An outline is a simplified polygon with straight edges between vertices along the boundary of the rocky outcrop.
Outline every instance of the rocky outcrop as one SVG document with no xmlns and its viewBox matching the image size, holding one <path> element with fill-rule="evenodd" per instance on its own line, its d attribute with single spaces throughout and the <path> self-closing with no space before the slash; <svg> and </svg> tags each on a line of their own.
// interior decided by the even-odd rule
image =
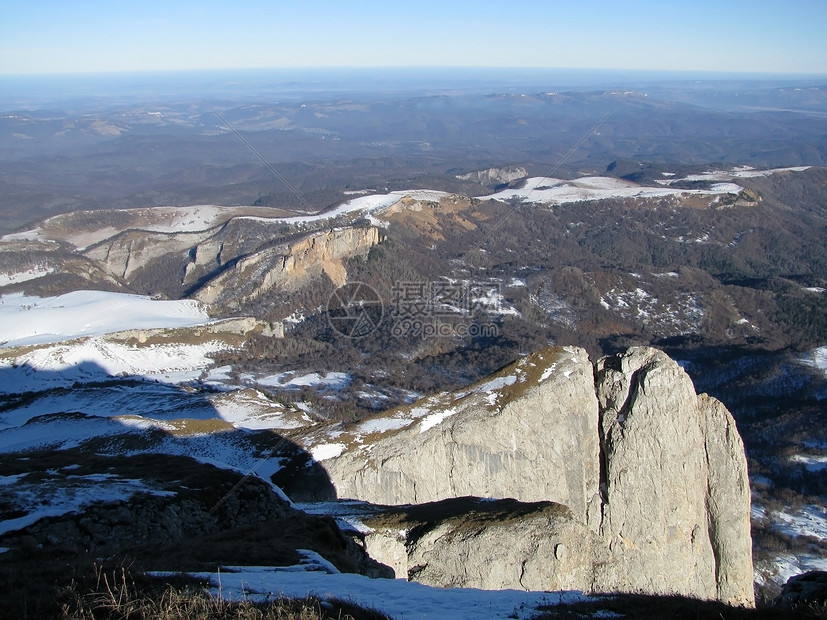
<svg viewBox="0 0 827 620">
<path fill-rule="evenodd" d="M 343 261 L 354 256 L 366 254 L 370 248 L 379 242 L 379 230 L 374 227 L 351 227 L 334 229 L 310 235 L 286 247 L 278 247 L 260 251 L 243 258 L 211 280 L 194 294 L 194 298 L 209 304 L 220 303 L 230 307 L 237 306 L 242 301 L 252 301 L 276 286 L 298 288 L 309 279 L 326 273 L 337 286 L 347 281 Z"/>
<path fill-rule="evenodd" d="M 509 368 L 462 391 L 435 397 L 408 408 L 409 422 L 406 427 L 384 436 L 380 432 L 362 438 L 360 426 L 339 436 L 337 440 L 355 448 L 323 463 L 340 497 L 351 497 L 379 504 L 413 504 L 469 495 L 497 498 L 511 497 L 526 502 L 550 500 L 564 504 L 585 524 L 588 504 L 597 497 L 599 469 L 595 395 L 590 361 L 583 350 L 568 347 L 544 351 L 524 358 Z M 399 429 L 398 423 L 388 425 Z"/>
<path fill-rule="evenodd" d="M 468 587 L 486 589 L 523 588 L 527 590 L 562 590 L 581 589 L 595 580 L 595 574 L 612 561 L 598 537 L 574 517 L 565 506 L 550 502 L 522 503 L 515 500 L 483 500 L 475 498 L 458 498 L 394 510 L 387 510 L 363 521 L 373 531 L 365 536 L 365 548 L 375 560 L 392 568 L 397 578 L 406 578 L 428 585 L 444 587 Z"/>
<path fill-rule="evenodd" d="M 813 617 L 818 617 L 817 610 L 827 608 L 827 572 L 815 570 L 790 577 L 777 598 L 774 602 L 775 607 L 786 610 L 793 609 L 809 609 L 814 611 Z"/>
<path fill-rule="evenodd" d="M 376 227 L 350 226 L 310 232 L 298 225 L 291 226 L 286 220 L 237 217 L 228 219 L 221 215 L 218 225 L 188 232 L 186 224 L 180 232 L 166 226 L 161 230 L 128 229 L 121 232 L 111 228 L 101 241 L 94 234 L 89 238 L 96 241 L 82 250 L 85 258 L 115 280 L 173 297 L 188 296 L 209 304 L 221 304 L 231 309 L 238 306 L 241 301 L 251 301 L 275 287 L 299 288 L 309 280 L 325 273 L 338 286 L 346 282 L 345 260 L 357 255 L 362 255 L 379 242 L 379 231 Z M 100 235 L 107 231 L 97 230 Z"/>
<path fill-rule="evenodd" d="M 511 167 L 494 168 L 457 175 L 457 179 L 477 182 L 483 185 L 490 185 L 508 183 L 515 180 L 527 177 L 528 174 L 524 167 L 516 166 L 509 166 Z"/>
<path fill-rule="evenodd" d="M 84 255 L 96 261 L 109 273 L 128 280 L 138 272 L 154 262 L 169 256 L 179 256 L 181 263 L 191 247 L 199 242 L 203 235 L 195 234 L 170 234 L 133 230 L 128 230 L 84 251 Z"/>
<path fill-rule="evenodd" d="M 702 394 L 699 398 L 701 418 L 705 424 L 704 431 L 705 449 L 708 468 L 707 475 L 706 503 L 708 512 L 710 539 L 715 560 L 716 580 L 718 599 L 729 603 L 751 605 L 754 601 L 750 505 L 751 494 L 743 442 L 737 430 L 733 417 L 720 401 Z"/>
<path fill-rule="evenodd" d="M 285 519 L 295 511 L 257 479 L 248 478 L 219 505 L 210 505 L 208 501 L 217 502 L 212 498 L 191 493 L 174 497 L 149 494 L 137 494 L 128 500 L 98 504 L 88 507 L 81 513 L 42 519 L 26 529 L 2 537 L 3 544 L 9 547 L 29 546 L 48 547 L 76 547 L 98 552 L 131 544 L 167 544 L 184 538 L 211 534 L 236 527 L 250 525 L 272 519 Z"/>
<path fill-rule="evenodd" d="M 456 529 L 457 519 L 428 527 L 428 532 L 393 525 L 369 537 L 366 545 L 382 557 L 381 561 L 426 584 L 483 587 L 573 588 L 589 592 L 636 592 L 684 595 L 744 605 L 753 605 L 749 491 L 744 448 L 731 416 L 721 403 L 705 395 L 698 396 L 687 374 L 665 354 L 652 348 L 634 348 L 623 354 L 602 359 L 593 367 L 582 349 L 562 348 L 540 352 L 463 391 L 432 397 L 390 415 L 337 434 L 336 456 L 321 461 L 340 497 L 356 498 L 379 504 L 415 504 L 468 495 L 490 498 L 514 498 L 522 502 L 553 501 L 566 509 L 533 514 L 524 524 L 520 518 L 485 524 L 485 528 Z M 577 550 L 564 563 L 552 541 Z M 552 563 L 553 570 L 516 570 L 512 568 Z"/>
<path fill-rule="evenodd" d="M 681 594 L 741 604 L 753 602 L 751 547 L 749 515 L 750 500 L 745 455 L 731 416 L 719 402 L 705 396 L 698 398 L 686 373 L 663 353 L 650 348 L 635 348 L 624 354 L 599 360 L 596 367 L 596 387 L 600 408 L 604 498 L 598 526 L 590 519 L 590 525 L 599 532 L 622 568 L 596 585 L 603 591 L 677 592 Z"/>
<path fill-rule="evenodd" d="M 238 317 L 226 319 L 216 320 L 208 324 L 183 328 L 154 328 L 125 330 L 106 334 L 106 340 L 129 341 L 134 340 L 141 344 L 154 337 L 173 338 L 178 335 L 185 334 L 197 338 L 209 334 L 245 335 L 256 330 L 273 337 L 283 337 L 283 326 L 279 323 L 273 324 L 263 322 L 251 317 Z"/>
<path fill-rule="evenodd" d="M 233 564 L 255 559 L 275 564 L 297 562 L 301 551 L 309 549 L 321 554 L 340 570 L 388 577 L 391 571 L 369 558 L 361 545 L 344 534 L 330 516 L 306 514 L 292 505 L 270 484 L 258 478 L 193 462 L 189 458 L 164 455 L 140 455 L 133 457 L 103 458 L 104 463 L 112 463 L 107 473 L 98 475 L 105 479 L 117 471 L 125 475 L 146 470 L 147 465 L 161 469 L 163 476 L 172 480 L 148 482 L 145 490 L 119 501 L 98 501 L 66 514 L 41 518 L 27 527 L 0 535 L 0 547 L 17 552 L 35 549 L 60 551 L 79 550 L 100 556 L 137 555 L 153 558 L 155 553 L 167 558 L 177 557 L 197 568 L 199 560 L 194 549 L 209 549 L 210 562 Z M 95 479 L 71 478 L 77 496 L 92 496 L 91 490 L 83 485 L 95 485 Z"/>
</svg>

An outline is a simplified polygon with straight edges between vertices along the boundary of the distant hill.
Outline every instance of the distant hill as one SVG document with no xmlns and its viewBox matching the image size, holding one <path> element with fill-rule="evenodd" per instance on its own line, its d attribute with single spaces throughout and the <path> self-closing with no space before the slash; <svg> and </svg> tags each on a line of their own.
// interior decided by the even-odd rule
<svg viewBox="0 0 827 620">
<path fill-rule="evenodd" d="M 660 163 L 691 164 L 719 161 L 764 166 L 827 165 L 827 109 L 823 87 L 811 84 L 800 91 L 767 83 L 715 84 L 722 99 L 711 98 L 701 85 L 650 83 L 632 88 L 558 91 L 554 86 L 518 92 L 492 87 L 472 92 L 361 94 L 337 97 L 311 92 L 277 101 L 245 93 L 246 103 L 230 103 L 204 95 L 177 101 L 166 96 L 85 108 L 5 110 L 0 115 L 0 232 L 7 232 L 48 216 L 72 210 L 197 204 L 258 205 L 293 209 L 326 208 L 348 190 L 424 187 L 472 194 L 473 181 L 456 177 L 486 168 L 521 165 L 534 175 L 543 175 L 566 159 L 557 175 L 571 176 L 602 171 L 613 161 L 624 158 Z M 291 185 L 287 187 L 232 133 L 221 117 Z M 732 105 L 747 95 L 756 108 Z"/>
</svg>

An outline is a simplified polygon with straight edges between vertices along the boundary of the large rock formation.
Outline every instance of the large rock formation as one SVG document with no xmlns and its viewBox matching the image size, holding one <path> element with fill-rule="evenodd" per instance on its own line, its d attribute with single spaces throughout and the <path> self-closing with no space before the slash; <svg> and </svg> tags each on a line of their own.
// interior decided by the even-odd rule
<svg viewBox="0 0 827 620">
<path fill-rule="evenodd" d="M 86 454 L 81 450 L 67 450 L 48 455 L 51 464 L 70 463 L 71 472 L 86 471 L 100 465 L 106 473 L 87 475 L 66 475 L 64 481 L 65 496 L 95 497 L 94 487 L 118 480 L 132 485 L 136 493 L 106 500 L 106 490 L 101 493 L 102 499 L 83 506 L 78 510 L 41 518 L 26 527 L 0 534 L 0 546 L 11 555 L 37 549 L 54 552 L 57 557 L 73 549 L 103 557 L 151 558 L 160 552 L 167 561 L 186 564 L 190 570 L 205 566 L 200 552 L 207 549 L 207 565 L 234 564 L 254 559 L 274 565 L 297 563 L 304 549 L 309 549 L 321 554 L 341 571 L 390 576 L 390 571 L 369 558 L 362 547 L 344 534 L 330 516 L 307 514 L 293 506 L 272 486 L 261 479 L 197 462 L 187 457 L 158 454 L 107 457 Z M 35 472 L 14 478 L 36 477 L 42 474 Z M 57 475 L 68 467 L 54 469 Z M 143 483 L 138 485 L 137 475 L 143 477 Z M 15 491 L 26 497 L 26 489 Z"/>
<path fill-rule="evenodd" d="M 527 177 L 528 174 L 525 168 L 518 166 L 512 166 L 508 167 L 493 168 L 456 175 L 459 180 L 473 181 L 485 185 L 489 185 L 506 183 Z"/>
<path fill-rule="evenodd" d="M 572 588 L 590 592 L 615 591 L 678 594 L 748 605 L 753 604 L 749 490 L 744 449 L 731 416 L 719 401 L 696 394 L 688 375 L 662 351 L 638 347 L 618 356 L 603 358 L 593 367 L 583 350 L 563 347 L 534 354 L 468 389 L 431 398 L 343 432 L 317 452 L 339 496 L 380 504 L 415 504 L 468 495 L 490 498 L 514 498 L 522 502 L 550 501 L 562 505 L 550 512 L 533 512 L 530 521 L 511 519 L 474 529 L 457 528 L 457 518 L 423 528 L 405 528 L 380 526 L 367 541 L 377 560 L 394 567 L 398 574 L 442 586 Z M 565 563 L 555 553 L 569 548 Z M 487 567 L 469 570 L 482 561 Z"/>
<path fill-rule="evenodd" d="M 414 504 L 470 495 L 494 498 L 512 497 L 526 502 L 547 500 L 565 504 L 580 521 L 585 522 L 587 506 L 597 495 L 599 468 L 595 397 L 592 365 L 583 349 L 563 348 L 544 351 L 525 358 L 501 372 L 465 390 L 429 398 L 404 411 L 409 423 L 399 428 L 406 418 L 392 418 L 400 423 L 369 422 L 338 436 L 337 440 L 357 447 L 323 463 L 340 497 L 352 497 L 379 504 Z M 373 428 L 392 428 L 393 433 L 367 432 Z"/>
<path fill-rule="evenodd" d="M 210 280 L 192 296 L 208 304 L 225 304 L 231 307 L 239 304 L 240 300 L 253 300 L 276 286 L 296 288 L 311 278 L 317 277 L 325 272 L 336 285 L 342 285 L 347 280 L 343 261 L 357 255 L 364 255 L 379 242 L 379 230 L 374 227 L 345 227 L 309 235 L 290 245 L 266 249 L 242 258 Z"/>
<path fill-rule="evenodd" d="M 745 604 L 753 601 L 751 545 L 749 515 L 750 499 L 744 451 L 732 419 L 722 404 L 706 396 L 697 397 L 690 379 L 679 366 L 660 351 L 638 347 L 622 355 L 600 359 L 596 367 L 596 390 L 599 399 L 604 498 L 599 524 L 590 519 L 589 525 L 598 530 L 623 569 L 597 585 L 602 590 L 669 592 L 677 586 L 682 594 Z"/>
<path fill-rule="evenodd" d="M 487 500 L 465 497 L 397 509 L 387 509 L 362 521 L 373 530 L 365 536 L 365 548 L 372 557 L 391 567 L 397 577 L 404 577 L 428 585 L 446 587 L 469 587 L 485 589 L 523 588 L 527 590 L 583 590 L 583 584 L 594 584 L 596 572 L 604 571 L 612 559 L 597 535 L 576 519 L 564 505 L 548 502 L 522 503 L 515 500 Z"/>
<path fill-rule="evenodd" d="M 206 303 L 235 308 L 240 302 L 253 300 L 275 287 L 295 289 L 324 273 L 337 285 L 345 284 L 347 276 L 343 262 L 354 256 L 364 254 L 381 239 L 376 227 L 345 225 L 327 229 L 322 221 L 295 221 L 278 217 L 271 209 L 269 217 L 247 217 L 243 208 L 200 207 L 191 209 L 152 209 L 106 214 L 114 219 L 113 225 L 104 227 L 91 223 L 86 235 L 72 230 L 85 221 L 79 213 L 74 217 L 65 216 L 63 225 L 56 219 L 47 226 L 48 235 L 67 239 L 66 247 L 72 243 L 86 260 L 120 285 L 143 287 L 174 297 L 189 296 Z M 262 209 L 250 208 L 252 216 Z"/>
</svg>

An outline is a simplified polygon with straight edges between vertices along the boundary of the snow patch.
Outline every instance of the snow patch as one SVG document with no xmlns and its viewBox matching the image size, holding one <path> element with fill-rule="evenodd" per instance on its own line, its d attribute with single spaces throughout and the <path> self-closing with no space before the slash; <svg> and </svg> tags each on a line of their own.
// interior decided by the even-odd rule
<svg viewBox="0 0 827 620">
<path fill-rule="evenodd" d="M 32 484 L 27 484 L 24 479 L 17 482 L 13 487 L 4 489 L 7 501 L 13 505 L 15 511 L 27 511 L 27 514 L 16 518 L 0 521 L 0 535 L 24 528 L 45 517 L 62 515 L 79 511 L 84 507 L 95 502 L 111 502 L 125 500 L 140 492 L 163 496 L 173 496 L 174 492 L 154 489 L 142 480 L 122 479 L 116 476 L 107 474 L 93 474 L 86 476 L 64 476 L 40 480 Z"/>
<path fill-rule="evenodd" d="M 0 273 L 0 287 L 28 281 L 49 275 L 55 271 L 53 268 L 43 267 L 34 267 L 24 271 L 12 273 Z"/>
<path fill-rule="evenodd" d="M 740 166 L 728 171 L 724 170 L 718 170 L 689 175 L 678 179 L 671 178 L 664 183 L 670 184 L 682 181 L 720 181 L 724 182 L 737 178 L 744 178 L 765 177 L 780 172 L 801 172 L 807 170 L 809 166 L 790 167 L 761 170 L 757 170 L 748 166 Z"/>
<path fill-rule="evenodd" d="M 548 379 L 555 372 L 556 368 L 556 363 L 552 363 L 549 367 L 544 370 L 539 379 L 539 383 L 542 383 Z"/>
<path fill-rule="evenodd" d="M 790 457 L 790 462 L 802 464 L 808 471 L 817 472 L 827 470 L 827 456 L 804 455 L 800 454 Z"/>
<path fill-rule="evenodd" d="M 116 376 L 147 377 L 166 383 L 181 383 L 198 379 L 202 372 L 213 364 L 210 355 L 225 349 L 227 345 L 219 341 L 211 341 L 197 345 L 179 344 L 166 344 L 138 347 L 94 337 L 72 344 L 65 343 L 39 347 L 11 357 L 0 358 L 0 367 L 7 379 L 0 387 L 0 393 L 17 393 L 43 390 L 58 387 L 70 387 L 77 382 L 83 383 L 103 380 Z"/>
<path fill-rule="evenodd" d="M 479 393 L 484 392 L 488 393 L 503 389 L 505 387 L 510 386 L 516 383 L 517 379 L 516 375 L 505 375 L 507 376 L 496 377 L 485 382 L 475 387 L 474 391 Z"/>
<path fill-rule="evenodd" d="M 311 593 L 323 599 L 332 598 L 344 599 L 369 608 L 377 609 L 394 618 L 409 620 L 423 620 L 429 618 L 451 618 L 459 620 L 493 620 L 511 618 L 522 620 L 538 615 L 540 606 L 577 602 L 590 599 L 579 592 L 530 592 L 519 590 L 483 590 L 468 588 L 439 588 L 399 579 L 372 579 L 358 574 L 346 573 L 331 574 L 311 565 L 309 570 L 297 570 L 293 568 L 241 566 L 223 568 L 220 573 L 193 573 L 193 577 L 212 581 L 214 594 L 221 596 L 237 600 L 279 596 L 302 598 Z"/>
<path fill-rule="evenodd" d="M 811 351 L 804 357 L 800 360 L 803 364 L 822 371 L 827 379 L 827 346 L 822 346 Z"/>
<path fill-rule="evenodd" d="M 420 433 L 423 433 L 436 426 L 449 417 L 457 413 L 456 409 L 450 408 L 432 413 L 423 419 L 420 425 Z"/>
<path fill-rule="evenodd" d="M 327 443 L 318 445 L 311 447 L 311 455 L 315 461 L 319 462 L 340 456 L 344 451 L 346 447 L 343 443 Z"/>
<path fill-rule="evenodd" d="M 31 297 L 20 294 L 7 295 L 0 298 L 0 346 L 7 347 L 60 342 L 86 336 L 91 336 L 133 329 L 173 328 L 200 325 L 210 322 L 210 318 L 202 305 L 193 300 L 160 301 L 144 296 L 98 291 L 81 290 L 50 298 Z"/>
<path fill-rule="evenodd" d="M 774 528 L 792 536 L 807 536 L 827 540 L 827 512 L 824 507 L 810 504 L 794 512 L 773 512 Z"/>
<path fill-rule="evenodd" d="M 704 189 L 683 190 L 666 187 L 648 187 L 612 177 L 583 177 L 572 180 L 565 180 L 546 177 L 534 177 L 527 179 L 522 188 L 509 188 L 493 194 L 479 197 L 485 199 L 490 199 L 503 201 L 518 200 L 525 202 L 548 204 L 559 204 L 617 198 L 644 198 L 685 195 L 715 195 L 723 193 L 738 193 L 744 188 L 732 183 L 720 183 L 708 190 Z"/>
<path fill-rule="evenodd" d="M 403 428 L 411 424 L 411 420 L 403 418 L 378 418 L 363 422 L 358 425 L 358 432 L 366 434 L 387 432 Z"/>
<path fill-rule="evenodd" d="M 327 372 L 323 374 L 316 372 L 297 376 L 291 372 L 287 372 L 265 377 L 250 379 L 258 385 L 289 389 L 298 389 L 304 387 L 308 387 L 334 389 L 341 389 L 347 386 L 350 380 L 349 374 L 344 372 Z"/>
</svg>

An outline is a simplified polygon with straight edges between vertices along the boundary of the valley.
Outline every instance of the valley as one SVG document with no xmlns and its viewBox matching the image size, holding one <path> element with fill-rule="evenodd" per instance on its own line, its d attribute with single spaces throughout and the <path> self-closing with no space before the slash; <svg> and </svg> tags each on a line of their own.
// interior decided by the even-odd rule
<svg viewBox="0 0 827 620">
<path fill-rule="evenodd" d="M 224 101 L 232 129 L 263 140 L 265 154 L 297 187 L 276 187 L 258 165 L 234 163 L 233 139 L 202 103 L 104 112 L 70 123 L 51 115 L 8 115 L 0 125 L 37 139 L 28 147 L 5 143 L 0 248 L 0 555 L 24 575 L 47 557 L 58 567 L 105 557 L 127 560 L 142 574 L 187 574 L 223 594 L 332 592 L 396 617 L 462 608 L 464 617 L 535 617 L 553 605 L 597 605 L 605 592 L 684 596 L 746 606 L 771 602 L 790 576 L 826 569 L 827 345 L 826 171 L 819 134 L 773 116 L 765 131 L 793 147 L 771 151 L 741 112 L 679 107 L 694 126 L 731 127 L 727 139 L 674 143 L 661 102 L 626 92 L 616 119 L 567 162 L 559 137 L 577 132 L 618 93 L 547 93 L 534 95 L 390 97 L 383 101 L 331 98 L 267 105 Z M 222 145 L 207 165 L 192 158 L 217 136 Z M 531 130 L 547 122 L 550 108 L 559 114 L 545 144 Z M 170 159 L 145 158 L 168 139 Z M 507 123 L 489 135 L 492 107 Z M 62 139 L 77 160 L 68 164 L 55 146 Z M 4 579 L 36 598 L 9 570 Z M 33 183 L 33 161 L 47 181 Z M 75 166 L 89 176 L 69 180 Z"/>
</svg>

